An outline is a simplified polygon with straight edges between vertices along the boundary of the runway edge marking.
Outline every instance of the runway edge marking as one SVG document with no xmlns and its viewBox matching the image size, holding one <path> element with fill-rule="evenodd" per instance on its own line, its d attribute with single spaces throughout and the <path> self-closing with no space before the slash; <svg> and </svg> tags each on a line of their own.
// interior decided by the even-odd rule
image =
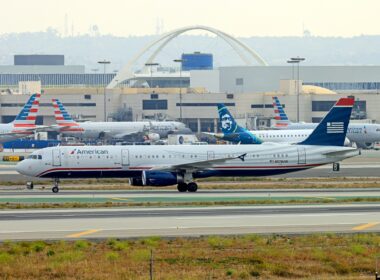
<svg viewBox="0 0 380 280">
<path fill-rule="evenodd" d="M 375 226 L 379 224 L 380 224 L 380 222 L 373 222 L 371 223 L 363 224 L 355 227 L 351 229 L 354 230 L 358 230 L 358 231 L 367 229 Z"/>
<path fill-rule="evenodd" d="M 82 237 L 82 236 L 91 234 L 101 231 L 101 229 L 92 229 L 90 230 L 84 231 L 72 234 L 66 236 L 66 238 L 75 238 Z"/>
</svg>

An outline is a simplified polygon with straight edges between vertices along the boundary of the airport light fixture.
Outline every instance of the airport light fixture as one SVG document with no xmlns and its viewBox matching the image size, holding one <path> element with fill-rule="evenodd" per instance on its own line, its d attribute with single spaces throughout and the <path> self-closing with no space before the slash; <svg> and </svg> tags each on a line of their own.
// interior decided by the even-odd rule
<svg viewBox="0 0 380 280">
<path fill-rule="evenodd" d="M 300 74 L 299 68 L 299 64 L 304 61 L 306 59 L 298 56 L 297 57 L 293 57 L 288 60 L 288 63 L 292 63 L 292 66 L 295 62 L 297 65 L 297 122 L 301 121 L 299 119 L 299 114 L 300 116 L 299 109 L 299 97 L 300 93 L 299 82 L 300 77 L 299 72 Z"/>
<path fill-rule="evenodd" d="M 107 101 L 106 96 L 106 84 L 105 79 L 106 69 L 106 65 L 111 63 L 111 62 L 104 59 L 105 60 L 99 61 L 98 60 L 98 64 L 104 65 L 103 66 L 103 68 L 104 72 L 103 70 L 104 76 L 103 75 L 104 83 L 104 106 L 103 104 L 104 112 L 104 121 L 107 122 L 107 112 L 106 99 Z"/>
<path fill-rule="evenodd" d="M 150 87 L 153 88 L 154 88 L 153 86 L 152 69 L 153 66 L 157 66 L 161 65 L 159 63 L 155 63 L 151 62 L 152 63 L 145 63 L 145 66 L 150 67 L 150 73 L 151 83 Z"/>
<path fill-rule="evenodd" d="M 180 63 L 180 69 L 179 67 L 180 73 L 180 120 L 182 123 L 182 62 L 185 60 L 181 59 L 174 59 L 173 61 L 177 63 Z"/>
</svg>

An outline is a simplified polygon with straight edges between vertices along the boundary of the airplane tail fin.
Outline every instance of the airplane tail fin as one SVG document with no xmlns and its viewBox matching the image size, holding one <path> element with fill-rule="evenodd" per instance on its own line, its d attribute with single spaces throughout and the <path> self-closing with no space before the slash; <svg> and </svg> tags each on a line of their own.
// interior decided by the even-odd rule
<svg viewBox="0 0 380 280">
<path fill-rule="evenodd" d="M 273 106 L 275 114 L 275 127 L 282 128 L 286 127 L 291 123 L 280 102 L 278 98 L 279 97 L 274 96 L 273 99 Z"/>
<path fill-rule="evenodd" d="M 79 126 L 79 124 L 75 121 L 73 119 L 69 114 L 61 102 L 57 99 L 52 99 L 52 101 L 54 109 L 54 113 L 55 119 L 58 125 L 64 127 L 68 127 Z"/>
<path fill-rule="evenodd" d="M 337 146 L 344 146 L 347 130 L 348 125 L 350 120 L 351 113 L 354 102 L 354 98 L 340 98 L 335 104 L 328 113 L 314 130 L 309 136 L 309 137 L 299 144 L 306 145 L 314 145 Z"/>
<path fill-rule="evenodd" d="M 241 132 L 245 132 L 245 129 L 239 126 L 234 119 L 232 115 L 224 104 L 219 103 L 218 105 L 217 103 L 218 108 L 219 120 L 222 131 L 225 134 L 237 133 Z"/>
<path fill-rule="evenodd" d="M 41 94 L 40 93 L 36 93 L 32 95 L 31 96 L 13 122 L 14 127 L 22 128 L 35 127 L 35 124 L 39 108 Z"/>
</svg>

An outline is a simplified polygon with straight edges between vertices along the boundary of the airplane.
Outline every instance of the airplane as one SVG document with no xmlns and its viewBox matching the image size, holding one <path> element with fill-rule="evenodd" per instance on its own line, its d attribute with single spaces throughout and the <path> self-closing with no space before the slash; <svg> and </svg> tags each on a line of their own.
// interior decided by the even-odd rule
<svg viewBox="0 0 380 280">
<path fill-rule="evenodd" d="M 62 146 L 45 148 L 31 153 L 27 158 L 16 165 L 16 170 L 21 174 L 38 178 L 54 178 L 54 184 L 52 189 L 55 193 L 59 191 L 59 179 L 64 178 L 130 178 L 130 184 L 136 186 L 154 186 L 159 187 L 177 185 L 178 192 L 197 192 L 198 186 L 194 179 L 216 176 L 268 176 L 304 170 L 329 163 L 336 163 L 344 159 L 358 155 L 359 151 L 353 147 L 343 147 L 354 100 L 349 98 L 342 98 L 334 106 L 317 127 L 305 140 L 298 144 L 276 143 L 264 143 L 260 145 L 194 145 L 140 146 Z M 27 188 L 33 189 L 33 182 L 27 182 Z"/>
<path fill-rule="evenodd" d="M 31 95 L 29 99 L 24 106 L 20 112 L 16 117 L 14 121 L 6 124 L 0 124 L 0 144 L 18 139 L 27 137 L 33 135 L 37 130 L 48 128 L 45 126 L 35 126 L 36 119 L 39 107 L 39 102 L 41 95 L 40 93 L 36 93 Z"/>
<path fill-rule="evenodd" d="M 218 139 L 220 139 L 234 143 L 247 144 L 262 144 L 263 142 L 286 143 L 298 143 L 303 141 L 312 133 L 313 129 L 307 130 L 295 130 L 291 131 L 283 130 L 264 130 L 250 131 L 238 125 L 232 115 L 224 104 L 218 104 L 218 110 L 222 133 L 216 133 L 202 132 L 205 134 L 213 136 Z M 347 141 L 345 141 L 345 145 L 347 145 Z"/>
<path fill-rule="evenodd" d="M 355 143 L 359 148 L 372 148 L 375 142 L 380 142 L 380 124 L 354 123 L 350 123 L 348 127 L 347 137 L 351 143 Z M 275 114 L 275 119 L 276 121 L 274 127 L 278 129 L 286 130 L 296 130 L 298 131 L 304 129 L 310 130 L 315 128 L 319 124 L 315 123 L 308 123 L 302 122 L 298 123 L 294 123 L 290 121 L 281 104 L 278 97 L 273 97 L 273 103 Z"/>
<path fill-rule="evenodd" d="M 168 136 L 168 134 L 174 132 L 188 132 L 189 130 L 183 123 L 174 121 L 160 121 L 162 122 L 154 121 L 150 122 L 146 121 L 132 122 L 94 122 L 90 121 L 84 122 L 77 122 L 73 120 L 61 102 L 57 99 L 52 99 L 54 109 L 54 113 L 57 124 L 61 127 L 60 133 L 66 136 L 71 136 L 88 139 L 97 139 L 101 138 L 112 139 L 121 139 L 140 135 L 144 135 L 145 140 L 157 141 Z"/>
</svg>

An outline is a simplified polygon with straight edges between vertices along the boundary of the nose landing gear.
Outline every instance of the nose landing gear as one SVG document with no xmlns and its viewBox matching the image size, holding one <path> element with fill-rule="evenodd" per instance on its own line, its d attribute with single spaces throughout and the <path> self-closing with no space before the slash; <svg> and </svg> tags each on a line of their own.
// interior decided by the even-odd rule
<svg viewBox="0 0 380 280">
<path fill-rule="evenodd" d="M 59 179 L 55 178 L 57 179 L 54 179 L 54 185 L 52 189 L 53 194 L 54 193 L 58 193 L 59 191 Z"/>
</svg>

